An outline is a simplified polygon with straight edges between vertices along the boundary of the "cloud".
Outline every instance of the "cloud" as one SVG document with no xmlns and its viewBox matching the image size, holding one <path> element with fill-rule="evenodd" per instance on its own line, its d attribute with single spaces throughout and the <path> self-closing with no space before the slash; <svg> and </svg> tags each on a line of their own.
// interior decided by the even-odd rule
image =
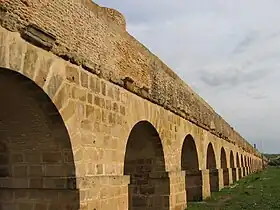
<svg viewBox="0 0 280 210">
<path fill-rule="evenodd" d="M 210 71 L 209 69 L 201 70 L 200 72 L 201 76 L 200 77 L 201 81 L 202 81 L 209 86 L 217 87 L 219 86 L 223 86 L 234 87 L 243 84 L 247 84 L 255 82 L 263 79 L 271 73 L 264 68 L 257 69 L 253 68 L 253 70 L 246 71 L 242 66 L 238 68 L 233 66 L 229 67 L 223 66 L 224 67 L 219 67 L 219 69 L 210 68 Z M 248 67 L 248 63 L 246 66 Z"/>
<path fill-rule="evenodd" d="M 247 47 L 253 44 L 257 37 L 258 33 L 259 32 L 253 31 L 251 32 L 249 32 L 245 37 L 245 38 L 240 41 L 236 46 L 232 52 L 232 54 L 234 54 L 241 53 L 246 51 L 246 47 Z"/>
<path fill-rule="evenodd" d="M 197 1 L 189 0 L 178 0 L 174 1 L 166 0 L 143 1 L 120 0 L 97 0 L 96 3 L 117 9 L 125 15 L 127 22 L 127 30 L 167 64 L 220 114 L 250 142 L 259 145 L 263 140 L 263 150 L 267 152 L 280 152 L 279 141 L 280 131 L 278 127 L 280 100 L 278 96 L 280 72 L 280 0 L 274 0 L 226 0 Z"/>
</svg>

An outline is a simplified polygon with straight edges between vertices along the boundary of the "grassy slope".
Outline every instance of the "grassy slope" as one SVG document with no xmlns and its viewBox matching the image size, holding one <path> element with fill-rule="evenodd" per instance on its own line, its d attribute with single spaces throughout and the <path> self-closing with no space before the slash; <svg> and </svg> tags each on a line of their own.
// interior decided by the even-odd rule
<svg viewBox="0 0 280 210">
<path fill-rule="evenodd" d="M 242 210 L 250 209 L 259 210 L 265 210 L 276 209 L 280 210 L 280 168 L 269 168 L 263 172 L 256 174 L 252 174 L 236 183 L 238 184 L 233 188 L 225 188 L 219 192 L 213 193 L 211 199 L 205 201 L 200 203 L 189 203 L 187 210 Z"/>
</svg>

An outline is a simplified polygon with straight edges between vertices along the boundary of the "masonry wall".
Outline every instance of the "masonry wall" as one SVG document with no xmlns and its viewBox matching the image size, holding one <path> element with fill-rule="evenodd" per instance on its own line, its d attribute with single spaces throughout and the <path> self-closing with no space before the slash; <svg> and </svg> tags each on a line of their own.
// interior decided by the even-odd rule
<svg viewBox="0 0 280 210">
<path fill-rule="evenodd" d="M 148 142 L 153 141 L 154 137 L 158 138 L 155 154 L 159 154 L 164 163 L 156 173 L 149 173 L 149 179 L 161 181 L 159 185 L 152 180 L 147 183 L 155 188 L 161 187 L 162 193 L 156 197 L 155 206 L 163 206 L 167 209 L 185 209 L 186 205 L 185 180 L 185 175 L 181 167 L 182 148 L 184 140 L 189 134 L 194 140 L 195 146 L 198 152 L 198 166 L 200 170 L 206 171 L 207 153 L 208 144 L 212 143 L 217 169 L 221 168 L 220 153 L 223 146 L 228 157 L 231 150 L 235 159 L 239 159 L 243 156 L 253 158 L 255 170 L 260 169 L 260 158 L 198 126 L 174 113 L 135 94 L 92 73 L 87 71 L 82 67 L 74 64 L 23 40 L 18 32 L 11 32 L 0 26 L 0 68 L 1 74 L 10 75 L 10 79 L 15 77 L 22 81 L 26 79 L 34 84 L 43 94 L 49 96 L 49 102 L 53 103 L 61 116 L 69 137 L 67 143 L 59 142 L 66 138 L 41 138 L 27 138 L 38 144 L 30 144 L 38 158 L 34 164 L 40 167 L 44 166 L 47 170 L 39 176 L 43 181 L 51 177 L 54 194 L 60 198 L 61 183 L 69 183 L 69 178 L 74 178 L 76 185 L 72 189 L 79 194 L 78 197 L 80 209 L 110 209 L 125 210 L 129 207 L 128 200 L 130 179 L 129 174 L 125 174 L 125 155 L 129 153 L 127 146 L 129 137 L 134 126 L 140 122 L 147 122 L 156 132 L 152 132 L 151 138 Z M 71 145 L 72 160 L 75 170 L 75 174 L 64 174 L 64 179 L 52 179 L 58 174 L 52 174 L 52 170 L 48 171 L 48 167 L 56 163 L 43 162 L 46 149 L 58 153 L 65 151 L 62 146 Z M 15 174 L 6 174 L 0 181 L 1 188 L 0 205 L 6 205 L 15 198 L 14 194 L 5 193 L 10 187 L 19 192 L 19 185 L 13 182 L 8 185 L 10 180 L 14 180 Z M 29 107 L 32 111 L 39 109 L 41 114 L 35 115 L 40 118 L 33 123 L 46 122 L 39 117 L 47 119 L 52 115 L 42 102 L 41 98 L 30 96 L 34 105 Z M 5 100 L 1 104 L 1 109 L 6 110 L 12 107 L 19 113 L 18 119 L 23 120 L 21 105 L 28 104 L 18 97 L 19 101 Z M 22 143 L 16 141 L 6 145 L 9 149 L 14 148 L 16 152 L 26 154 Z M 8 91 L 3 93 L 3 89 L 11 90 L 11 83 L 1 82 L 1 88 L 2 100 L 7 98 Z M 17 90 L 21 97 L 31 88 L 24 89 L 26 82 L 15 84 L 19 85 Z M 30 193 L 17 201 L 19 205 L 30 201 L 32 193 Z M 30 134 L 31 123 L 17 125 L 25 132 Z M 68 200 L 68 192 L 71 197 L 71 186 L 63 184 L 66 194 L 64 199 Z M 19 175 L 29 183 L 33 175 L 28 173 Z M 8 164 L 1 163 L 1 167 L 9 167 L 14 168 L 18 165 L 15 161 Z M 38 185 L 32 188 L 33 192 L 44 191 L 44 187 Z M 144 163 L 145 158 L 140 159 L 136 156 L 132 156 L 135 163 Z M 56 161 L 63 165 L 65 157 L 57 156 Z M 209 191 L 209 187 L 204 181 L 204 176 L 203 181 L 203 192 Z M 45 127 L 50 134 L 54 132 L 54 127 Z M 153 148 L 150 144 L 146 144 L 148 152 Z M 47 147 L 39 142 L 48 140 Z M 8 96 L 17 97 L 14 91 Z M 55 150 L 51 146 L 62 145 Z M 59 199 L 55 198 L 51 201 L 58 203 Z M 28 166 L 28 162 L 23 162 L 22 166 Z M 227 167 L 231 160 L 227 157 Z M 2 141 L 7 137 L 1 136 Z M 1 129 L 6 127 L 1 124 Z M 12 196 L 7 198 L 6 194 Z M 11 119 L 8 115 L 6 119 Z M 29 185 L 25 186 L 29 190 Z M 154 160 L 158 163 L 158 159 Z M 31 162 L 29 166 L 33 166 Z"/>
<path fill-rule="evenodd" d="M 50 51 L 66 60 L 83 67 L 86 70 L 104 79 L 124 88 L 165 108 L 198 126 L 212 133 L 216 136 L 236 145 L 248 152 L 253 153 L 258 156 L 260 155 L 235 131 L 204 101 L 189 88 L 177 75 L 141 44 L 125 31 L 125 21 L 123 16 L 115 10 L 100 7 L 89 0 L 63 0 L 53 1 L 45 0 L 41 1 L 27 0 L 10 0 L 8 1 L 1 1 L 0 8 L 0 24 L 11 31 L 19 31 L 22 37 L 45 49 Z"/>
</svg>

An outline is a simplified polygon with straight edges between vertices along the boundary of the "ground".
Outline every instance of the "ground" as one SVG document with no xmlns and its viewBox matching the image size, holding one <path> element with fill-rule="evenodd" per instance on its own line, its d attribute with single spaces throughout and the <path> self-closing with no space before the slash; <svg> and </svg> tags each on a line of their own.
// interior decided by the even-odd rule
<svg viewBox="0 0 280 210">
<path fill-rule="evenodd" d="M 211 199 L 198 203 L 189 203 L 187 209 L 190 210 L 244 210 L 248 209 L 261 210 L 273 210 L 280 209 L 280 201 L 279 197 L 280 193 L 280 168 L 274 167 L 270 167 L 262 172 L 250 175 L 247 177 L 226 188 L 219 192 L 213 193 Z"/>
</svg>

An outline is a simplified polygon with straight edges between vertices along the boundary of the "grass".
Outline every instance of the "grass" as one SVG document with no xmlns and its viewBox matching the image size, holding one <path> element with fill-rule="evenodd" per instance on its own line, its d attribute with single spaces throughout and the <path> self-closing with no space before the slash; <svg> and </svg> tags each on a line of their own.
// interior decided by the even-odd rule
<svg viewBox="0 0 280 210">
<path fill-rule="evenodd" d="M 240 180 L 234 184 L 229 187 L 225 188 L 219 192 L 212 193 L 211 198 L 206 200 L 202 202 L 194 203 L 188 203 L 188 207 L 187 210 L 247 210 L 251 209 L 256 210 L 280 210 L 280 168 L 270 167 L 263 171 L 256 174 L 252 174 L 247 177 Z"/>
</svg>

